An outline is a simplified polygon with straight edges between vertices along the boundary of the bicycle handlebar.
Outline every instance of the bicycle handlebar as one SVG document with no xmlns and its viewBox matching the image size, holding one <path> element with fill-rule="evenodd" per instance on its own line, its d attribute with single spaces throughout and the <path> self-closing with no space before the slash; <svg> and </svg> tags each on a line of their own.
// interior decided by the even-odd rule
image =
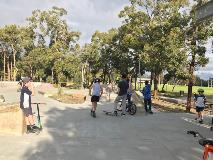
<svg viewBox="0 0 213 160">
<path fill-rule="evenodd" d="M 37 102 L 34 102 L 30 104 L 47 104 L 42 102 L 35 103 Z"/>
</svg>

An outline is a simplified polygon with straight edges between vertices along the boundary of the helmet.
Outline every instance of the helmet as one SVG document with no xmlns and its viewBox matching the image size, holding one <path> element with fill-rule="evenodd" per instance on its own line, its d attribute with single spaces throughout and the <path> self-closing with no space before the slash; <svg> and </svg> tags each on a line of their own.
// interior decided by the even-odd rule
<svg viewBox="0 0 213 160">
<path fill-rule="evenodd" d="M 95 78 L 94 82 L 97 83 L 95 82 L 100 82 L 101 80 L 99 78 Z"/>
<path fill-rule="evenodd" d="M 205 91 L 201 88 L 200 88 L 196 91 L 200 92 L 204 92 Z"/>
</svg>

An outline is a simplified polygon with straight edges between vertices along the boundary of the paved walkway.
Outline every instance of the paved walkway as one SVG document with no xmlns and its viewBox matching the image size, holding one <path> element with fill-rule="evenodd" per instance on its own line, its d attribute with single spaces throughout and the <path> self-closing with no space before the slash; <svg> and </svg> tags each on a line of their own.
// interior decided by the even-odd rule
<svg viewBox="0 0 213 160">
<path fill-rule="evenodd" d="M 47 104 L 40 107 L 44 129 L 40 135 L 31 134 L 22 136 L 0 135 L 0 160 L 72 160 L 70 159 L 77 160 L 198 160 L 202 159 L 202 147 L 199 146 L 197 139 L 186 134 L 186 130 L 199 130 L 204 136 L 211 137 L 213 133 L 209 131 L 208 126 L 203 125 L 201 126 L 193 121 L 195 115 L 171 113 L 160 113 L 158 112 L 152 115 L 146 115 L 143 113 L 138 113 L 134 116 L 127 115 L 124 117 L 114 117 L 105 115 L 101 110 L 112 110 L 113 103 L 103 99 L 99 104 L 97 114 L 97 118 L 92 118 L 89 113 L 91 105 L 89 101 L 79 105 L 73 105 L 63 104 L 51 99 L 42 97 L 41 95 L 36 95 L 33 99 L 34 102 L 46 102 Z M 14 90 L 5 91 L 1 90 L 0 94 L 4 93 L 5 99 L 12 101 L 18 101 L 19 97 L 19 93 Z"/>
</svg>

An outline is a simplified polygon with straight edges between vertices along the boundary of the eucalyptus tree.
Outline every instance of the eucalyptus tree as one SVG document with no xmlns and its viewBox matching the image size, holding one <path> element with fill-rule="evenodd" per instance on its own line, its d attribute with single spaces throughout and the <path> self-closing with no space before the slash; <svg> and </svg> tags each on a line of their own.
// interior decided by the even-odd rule
<svg viewBox="0 0 213 160">
<path fill-rule="evenodd" d="M 100 51 L 101 49 L 99 44 L 97 43 L 99 42 L 95 37 L 95 35 L 97 32 L 94 35 L 93 33 L 92 42 L 90 44 L 86 44 L 82 47 L 81 54 L 81 62 L 84 64 L 81 64 L 85 67 L 83 69 L 86 77 L 86 81 L 87 85 L 91 85 L 89 83 L 91 82 L 92 78 L 94 78 L 99 71 L 100 71 L 101 67 L 101 63 L 100 58 L 101 58 Z"/>
<path fill-rule="evenodd" d="M 187 0 L 164 0 L 160 1 L 154 0 L 147 0 L 143 1 L 139 0 L 130 0 L 131 6 L 126 6 L 122 12 L 121 10 L 120 16 L 124 18 L 124 24 L 129 26 L 128 34 L 133 35 L 136 31 L 136 35 L 141 38 L 139 39 L 142 47 L 143 44 L 143 49 L 141 53 L 140 58 L 144 61 L 146 70 L 152 72 L 154 76 L 154 89 L 156 94 L 156 90 L 157 92 L 158 77 L 161 73 L 169 68 L 171 59 L 175 56 L 176 57 L 180 54 L 184 54 L 185 50 L 182 50 L 184 42 L 184 38 L 182 28 L 187 25 L 187 18 L 179 11 L 183 6 L 187 4 Z M 131 30 L 132 27 L 135 30 Z"/>
<path fill-rule="evenodd" d="M 189 60 L 189 64 L 188 66 L 189 70 L 188 89 L 187 106 L 186 110 L 188 111 L 186 112 L 190 112 L 191 106 L 192 89 L 194 82 L 195 78 L 194 77 L 194 71 L 199 67 L 203 67 L 207 64 L 209 60 L 206 56 L 206 50 L 205 43 L 206 45 L 208 39 L 211 35 L 213 30 L 213 25 L 212 21 L 206 21 L 198 22 L 195 16 L 195 13 L 196 9 L 203 5 L 203 4 L 208 1 L 204 0 L 193 0 L 194 4 L 191 8 L 189 15 L 188 25 L 186 29 L 186 35 L 185 39 L 186 45 L 186 49 L 188 50 Z"/>
<path fill-rule="evenodd" d="M 45 11 L 37 10 L 33 11 L 32 16 L 27 19 L 29 23 L 29 27 L 33 29 L 34 35 L 34 43 L 35 47 L 34 49 L 38 47 L 43 48 L 45 51 L 43 56 L 46 61 L 45 64 L 47 64 L 45 68 L 44 67 L 44 72 L 51 72 L 52 80 L 55 76 L 55 81 L 60 81 L 60 77 L 61 77 L 60 73 L 62 72 L 62 65 L 64 65 L 60 62 L 66 58 L 66 56 L 65 55 L 70 53 L 74 49 L 80 34 L 79 32 L 70 31 L 69 27 L 64 17 L 67 13 L 66 9 L 55 7 L 54 7 L 50 10 Z"/>
<path fill-rule="evenodd" d="M 16 63 L 18 57 L 20 57 L 20 54 L 22 50 L 22 45 L 21 32 L 21 28 L 18 26 L 14 24 L 15 25 L 7 25 L 2 28 L 1 31 L 0 41 L 2 42 L 2 46 L 4 43 L 4 50 L 5 50 L 4 54 L 6 54 L 7 60 L 6 59 L 7 65 L 8 80 L 12 80 L 10 79 L 16 80 L 16 74 L 17 70 Z"/>
</svg>

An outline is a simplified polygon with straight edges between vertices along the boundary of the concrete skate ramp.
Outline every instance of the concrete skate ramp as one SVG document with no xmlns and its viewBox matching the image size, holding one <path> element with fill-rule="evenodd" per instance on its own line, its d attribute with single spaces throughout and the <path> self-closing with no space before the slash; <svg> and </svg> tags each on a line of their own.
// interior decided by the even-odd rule
<svg viewBox="0 0 213 160">
<path fill-rule="evenodd" d="M 19 104 L 6 104 L 2 103 L 1 105 L 0 103 L 0 134 L 6 134 L 21 135 L 25 132 L 25 128 L 26 129 L 24 116 L 22 111 L 19 107 Z"/>
</svg>

